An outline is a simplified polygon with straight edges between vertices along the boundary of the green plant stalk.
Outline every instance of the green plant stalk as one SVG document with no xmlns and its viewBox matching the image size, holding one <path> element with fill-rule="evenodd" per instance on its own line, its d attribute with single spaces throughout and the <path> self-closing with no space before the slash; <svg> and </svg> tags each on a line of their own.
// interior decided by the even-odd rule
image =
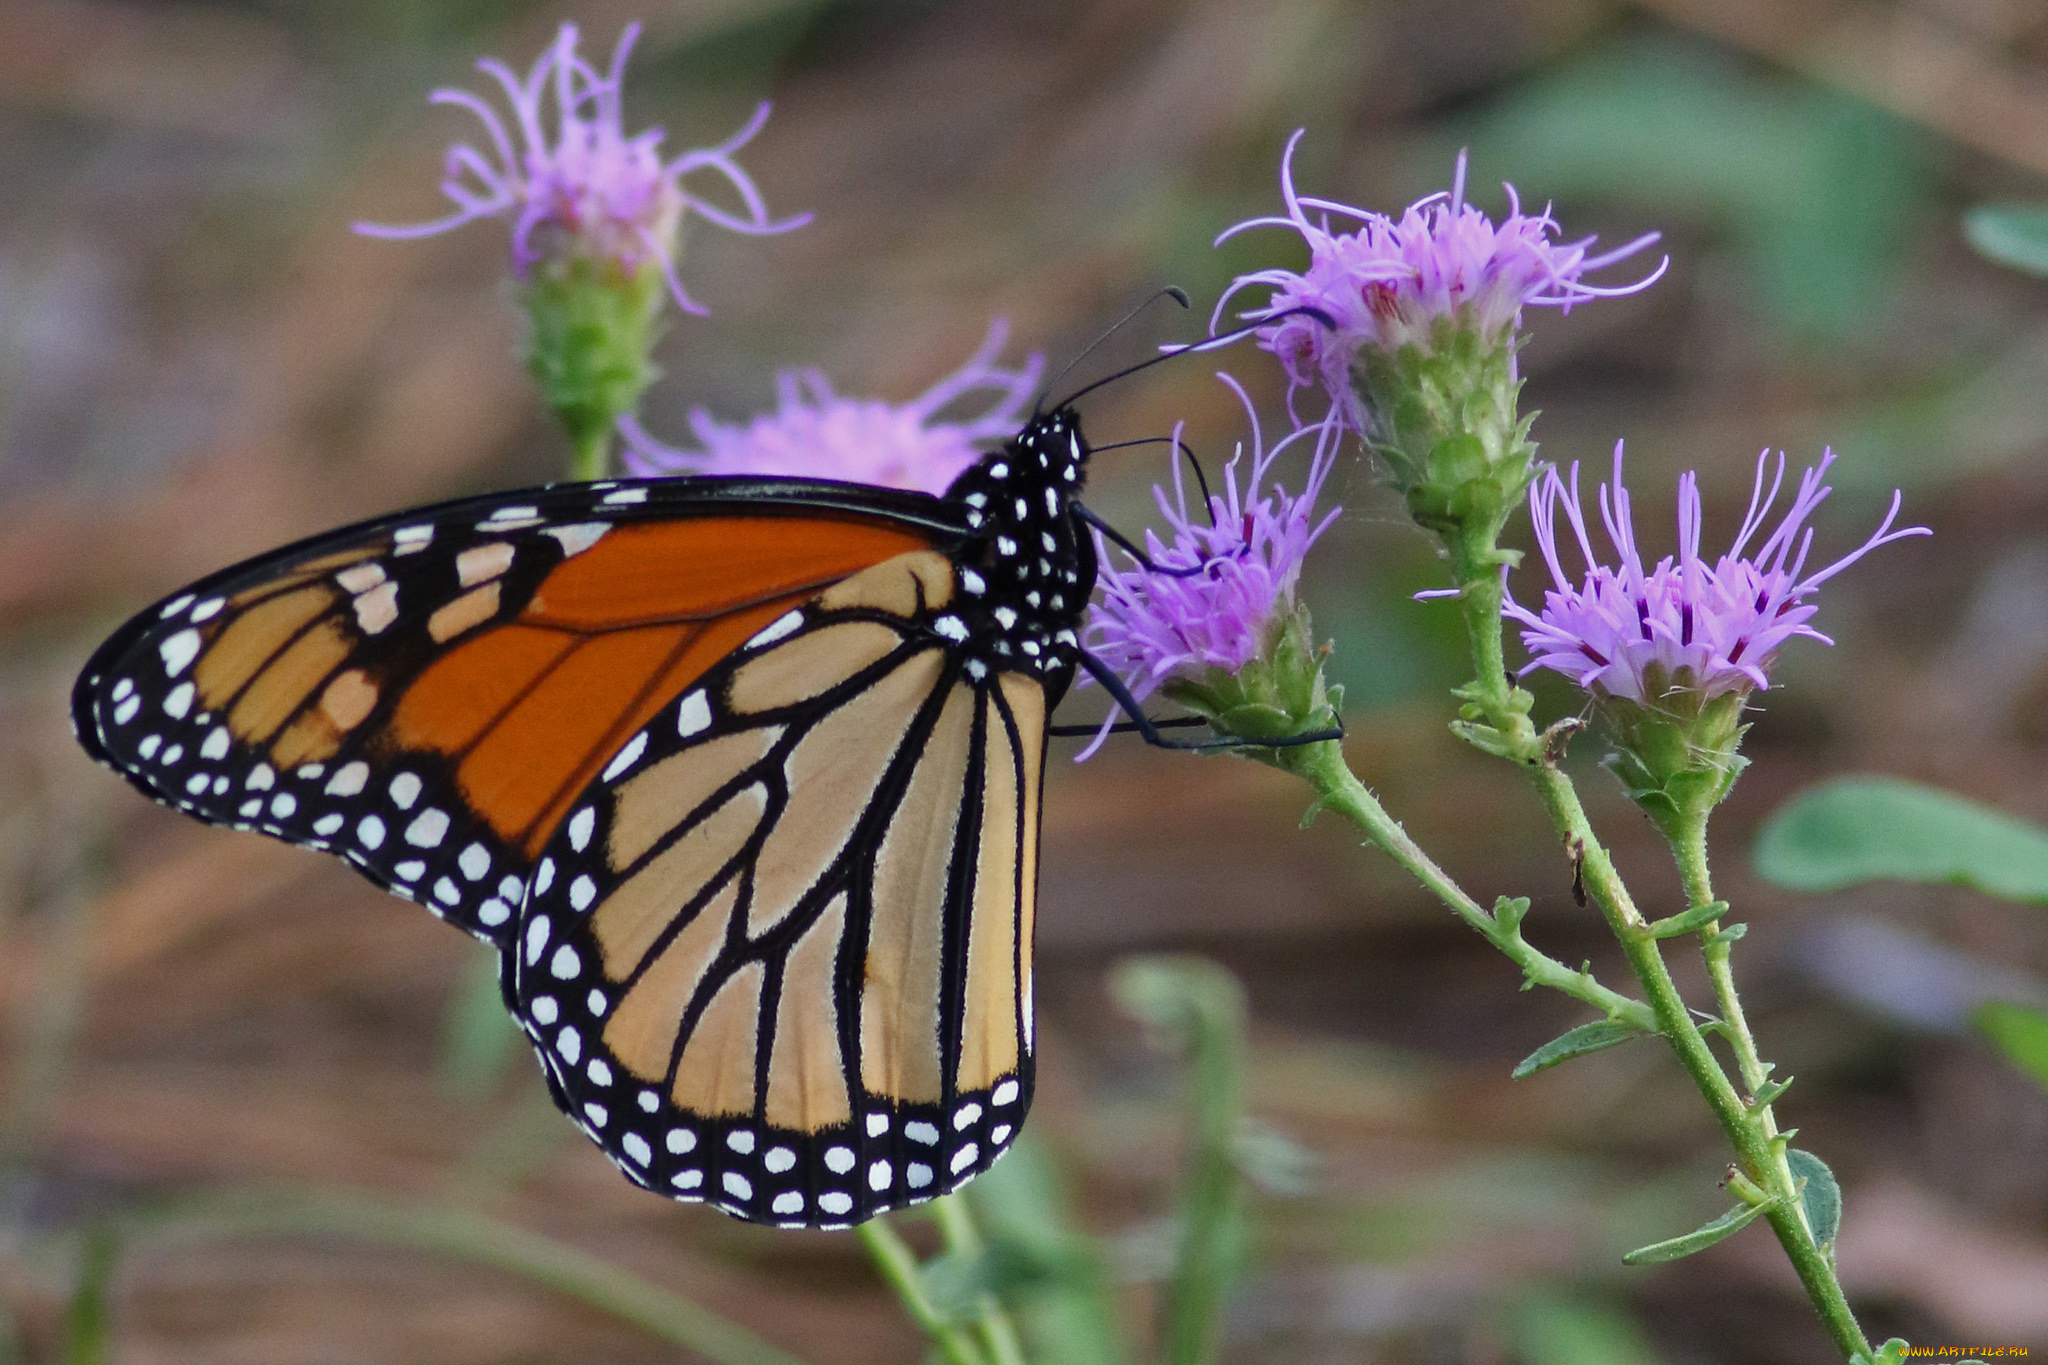
<svg viewBox="0 0 2048 1365">
<path fill-rule="evenodd" d="M 895 1291 L 907 1313 L 932 1342 L 948 1365 L 990 1365 L 985 1354 L 964 1329 L 947 1320 L 927 1293 L 916 1256 L 881 1215 L 860 1224 L 856 1230 L 885 1281 Z"/>
<path fill-rule="evenodd" d="M 991 1365 L 1026 1365 L 1021 1338 L 1013 1322 L 995 1294 L 986 1291 L 977 1296 L 976 1306 L 983 1346 Z M 934 1200 L 931 1209 L 949 1252 L 965 1261 L 977 1261 L 984 1253 L 983 1240 L 965 1195 L 957 1193 Z"/>
<path fill-rule="evenodd" d="M 1558 834 L 1577 862 L 1581 881 L 1619 941 L 1655 1015 L 1657 1028 L 1695 1083 L 1737 1154 L 1741 1174 L 1776 1199 L 1765 1215 L 1791 1261 L 1814 1308 L 1845 1360 L 1854 1361 L 1872 1350 L 1847 1303 L 1828 1254 L 1815 1243 L 1807 1227 L 1768 1105 L 1751 1106 L 1735 1089 L 1692 1018 L 1663 959 L 1660 946 L 1592 828 L 1573 785 L 1528 719 L 1528 694 L 1510 681 L 1502 664 L 1502 594 L 1497 555 L 1476 542 L 1491 531 L 1446 535 L 1460 579 L 1460 603 L 1475 660 L 1476 680 L 1458 694 L 1467 702 L 1461 734 L 1479 747 L 1516 763 L 1531 775 Z M 1722 978 L 1728 982 L 1724 1011 L 1735 996 L 1722 942 Z M 1736 1044 L 1738 1052 L 1755 1056 L 1753 1041 Z M 1704 835 L 1699 840 L 1699 871 L 1704 874 Z"/>
<path fill-rule="evenodd" d="M 1517 965 L 1531 984 L 1557 990 L 1595 1008 L 1607 1017 L 1650 1032 L 1659 1032 L 1659 1021 L 1650 1006 L 1600 984 L 1587 970 L 1571 968 L 1531 945 L 1520 934 L 1519 926 L 1498 920 L 1453 881 L 1413 840 L 1349 768 L 1336 740 L 1272 750 L 1270 762 L 1305 779 L 1316 792 L 1319 806 L 1343 815 L 1458 916 Z"/>
<path fill-rule="evenodd" d="M 1178 1260 L 1167 1288 L 1163 1355 L 1168 1365 L 1208 1365 L 1218 1352 L 1223 1304 L 1236 1274 L 1241 1246 L 1244 1191 L 1237 1150 L 1244 1109 L 1245 1023 L 1242 993 L 1234 981 L 1224 981 L 1222 989 L 1206 991 L 1187 1016 L 1193 1153 L 1180 1196 Z"/>
<path fill-rule="evenodd" d="M 804 1365 L 799 1359 L 684 1297 L 671 1293 L 595 1256 L 499 1220 L 449 1206 L 410 1207 L 330 1192 L 260 1191 L 182 1201 L 126 1224 L 129 1241 L 161 1243 L 193 1237 L 306 1234 L 349 1237 L 459 1258 L 514 1274 L 615 1316 L 720 1365 Z"/>
<path fill-rule="evenodd" d="M 1700 931 L 1701 953 L 1711 981 L 1727 1040 L 1735 1055 L 1741 1081 L 1751 1096 L 1759 1095 L 1768 1082 L 1772 1066 L 1762 1061 L 1735 986 L 1732 973 L 1732 941 L 1719 936 L 1719 920 L 1703 925 Z M 1706 847 L 1706 819 L 1702 815 L 1673 846 L 1690 908 L 1714 903 Z M 1778 1190 L 1789 1195 L 1796 1188 L 1771 1103 L 1751 1105 L 1757 1120 L 1771 1142 Z M 1797 1214 L 1808 1241 L 1812 1240 L 1812 1228 L 1806 1224 L 1803 1202 L 1791 1197 L 1786 1202 Z"/>
</svg>

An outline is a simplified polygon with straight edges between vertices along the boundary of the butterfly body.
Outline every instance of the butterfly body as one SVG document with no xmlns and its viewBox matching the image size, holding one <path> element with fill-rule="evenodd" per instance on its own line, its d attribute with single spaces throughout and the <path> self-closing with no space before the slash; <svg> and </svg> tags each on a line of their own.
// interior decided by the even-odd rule
<svg viewBox="0 0 2048 1365">
<path fill-rule="evenodd" d="M 1071 409 L 1055 410 L 969 470 L 940 498 L 807 480 L 674 479 L 564 486 L 457 501 L 332 532 L 211 576 L 125 625 L 92 657 L 73 696 L 83 746 L 148 794 L 200 818 L 324 849 L 498 948 L 506 994 L 564 1110 L 639 1184 L 760 1222 L 837 1227 L 951 1189 L 985 1168 L 1014 1136 L 1032 1092 L 1030 958 L 1045 717 L 1071 683 L 1096 560 L 1076 507 L 1088 452 Z"/>
</svg>

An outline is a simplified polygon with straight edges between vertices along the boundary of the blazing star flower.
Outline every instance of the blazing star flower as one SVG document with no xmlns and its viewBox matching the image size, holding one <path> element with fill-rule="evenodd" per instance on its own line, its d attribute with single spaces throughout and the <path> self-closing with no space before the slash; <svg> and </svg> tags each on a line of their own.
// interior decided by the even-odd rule
<svg viewBox="0 0 2048 1365">
<path fill-rule="evenodd" d="M 1588 534 L 1573 465 L 1569 485 L 1550 467 L 1529 493 L 1537 540 L 1556 587 L 1546 590 L 1540 614 L 1509 601 L 1505 613 L 1523 625 L 1522 637 L 1533 658 L 1521 673 L 1549 667 L 1600 698 L 1616 698 L 1658 710 L 1690 696 L 1688 709 L 1720 696 L 1768 687 L 1768 671 L 1780 647 L 1797 635 L 1833 643 L 1809 624 L 1817 609 L 1806 600 L 1819 586 L 1883 543 L 1931 533 L 1924 526 L 1892 529 L 1901 506 L 1898 492 L 1880 526 L 1859 548 L 1819 570 L 1806 570 L 1813 533 L 1806 520 L 1832 490 L 1821 481 L 1836 456 L 1827 450 L 1818 466 L 1805 471 L 1784 520 L 1752 550 L 1783 484 L 1785 463 L 1782 453 L 1765 490 L 1769 451 L 1760 456 L 1750 509 L 1730 549 L 1711 565 L 1699 553 L 1703 511 L 1695 473 L 1681 476 L 1678 498 L 1679 553 L 1646 569 L 1635 539 L 1629 495 L 1622 482 L 1622 449 L 1616 445 L 1613 482 L 1598 491 L 1602 520 L 1620 563 L 1612 569 L 1597 559 Z M 1568 575 L 1557 553 L 1556 510 L 1562 506 L 1587 568 L 1582 581 Z"/>
<path fill-rule="evenodd" d="M 721 422 L 699 407 L 689 417 L 702 449 L 683 450 L 661 444 L 629 416 L 621 422 L 627 471 L 640 476 L 668 474 L 768 474 L 831 479 L 939 493 L 980 457 L 979 443 L 1009 438 L 1019 431 L 1042 370 L 1042 357 L 1032 354 L 1020 368 L 1006 370 L 994 363 L 1007 338 L 1007 324 L 1001 318 L 993 322 L 982 344 L 964 364 L 911 401 L 900 404 L 839 396 L 819 370 L 785 371 L 778 375 L 779 409 L 742 425 Z M 994 390 L 995 399 L 982 414 L 957 421 L 938 421 L 940 411 L 976 390 Z"/>
<path fill-rule="evenodd" d="M 1173 463 L 1173 495 L 1155 485 L 1154 495 L 1172 538 L 1147 530 L 1144 549 L 1155 570 L 1124 554 L 1129 568 L 1111 568 L 1111 547 L 1097 534 L 1101 599 L 1091 607 L 1083 644 L 1119 676 L 1137 702 L 1161 692 L 1205 715 L 1217 729 L 1250 739 L 1277 738 L 1330 723 L 1304 613 L 1294 597 L 1303 562 L 1310 548 L 1340 513 L 1338 507 L 1319 514 L 1314 505 L 1332 468 L 1342 429 L 1334 420 L 1297 430 L 1267 450 L 1248 398 L 1233 378 L 1221 374 L 1252 415 L 1253 451 L 1249 476 L 1239 485 L 1242 446 L 1226 468 L 1224 491 L 1191 510 L 1180 461 Z M 1270 480 L 1273 465 L 1291 445 L 1305 437 L 1313 440 L 1311 463 L 1297 494 Z M 1251 705 L 1267 709 L 1271 733 L 1255 734 L 1239 726 Z M 1076 761 L 1094 754 L 1115 715 Z"/>
<path fill-rule="evenodd" d="M 1260 285 L 1272 291 L 1265 305 L 1240 315 L 1250 321 L 1294 309 L 1311 308 L 1333 320 L 1334 328 L 1307 314 L 1287 318 L 1260 332 L 1258 343 L 1281 359 L 1292 391 L 1320 384 L 1349 425 L 1364 432 L 1368 405 L 1352 383 L 1353 362 L 1368 348 L 1392 355 L 1412 345 L 1428 353 L 1442 347 L 1446 326 L 1475 334 L 1485 349 L 1507 344 L 1525 306 L 1554 306 L 1567 310 L 1577 302 L 1638 292 L 1661 276 L 1669 260 L 1639 282 L 1607 289 L 1586 283 L 1582 276 L 1630 257 L 1659 239 L 1654 232 L 1597 257 L 1587 255 L 1593 238 L 1565 244 L 1552 240 L 1559 227 L 1547 211 L 1526 216 L 1513 185 L 1505 185 L 1511 212 L 1499 225 L 1463 199 L 1467 156 L 1460 152 L 1451 192 L 1433 194 L 1410 206 L 1399 220 L 1336 202 L 1299 196 L 1292 182 L 1291 159 L 1304 131 L 1296 130 L 1283 155 L 1280 186 L 1288 214 L 1250 219 L 1221 233 L 1217 244 L 1251 228 L 1274 226 L 1298 230 L 1311 252 L 1305 273 L 1273 268 L 1237 278 L 1216 306 L 1212 329 L 1233 295 Z M 1361 226 L 1349 235 L 1331 230 L 1330 213 L 1358 220 Z"/>
<path fill-rule="evenodd" d="M 660 128 L 627 137 L 622 122 L 622 72 L 640 26 L 626 26 L 607 71 L 601 72 L 579 57 L 577 28 L 564 23 L 557 39 L 522 80 L 496 59 L 480 60 L 477 67 L 500 85 L 512 109 L 512 129 L 487 101 L 466 89 L 436 89 L 429 100 L 468 109 L 482 122 L 495 158 L 464 142 L 449 148 L 441 189 L 458 207 L 447 218 L 408 227 L 358 223 L 355 230 L 379 238 L 411 238 L 432 235 L 484 218 L 512 215 L 513 264 L 523 281 L 542 260 L 558 254 L 614 263 L 632 277 L 649 261 L 657 263 L 675 302 L 688 312 L 706 311 L 686 294 L 675 269 L 678 228 L 690 211 L 730 231 L 758 235 L 788 231 L 809 221 L 809 214 L 772 222 L 758 188 L 732 157 L 760 131 L 770 110 L 766 102 L 726 143 L 663 160 Z M 684 193 L 683 177 L 704 169 L 724 176 L 745 209 L 738 215 Z M 547 127 L 550 94 L 555 128 Z"/>
</svg>

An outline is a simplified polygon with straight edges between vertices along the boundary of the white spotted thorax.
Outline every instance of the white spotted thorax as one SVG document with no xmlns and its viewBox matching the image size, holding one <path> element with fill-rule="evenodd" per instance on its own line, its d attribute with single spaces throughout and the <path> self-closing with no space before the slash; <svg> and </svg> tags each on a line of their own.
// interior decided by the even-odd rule
<svg viewBox="0 0 2048 1365">
<path fill-rule="evenodd" d="M 964 505 L 971 538 L 956 552 L 962 592 L 954 617 L 938 619 L 933 628 L 968 646 L 967 673 L 978 680 L 987 671 L 1019 671 L 1044 679 L 1057 696 L 1076 664 L 1079 648 L 1075 627 L 1095 583 L 1093 542 L 1078 523 L 1076 508 L 1089 451 L 1072 408 L 1061 408 L 1027 426 L 1019 436 L 963 473 L 946 495 Z"/>
</svg>

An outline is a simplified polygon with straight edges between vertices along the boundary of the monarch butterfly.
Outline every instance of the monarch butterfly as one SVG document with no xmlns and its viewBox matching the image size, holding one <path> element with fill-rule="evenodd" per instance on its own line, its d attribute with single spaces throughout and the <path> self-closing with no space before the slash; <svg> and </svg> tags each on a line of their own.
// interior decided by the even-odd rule
<svg viewBox="0 0 2048 1365">
<path fill-rule="evenodd" d="M 504 999 L 535 1045 L 557 1104 L 638 1184 L 756 1222 L 838 1228 L 951 1190 L 986 1168 L 1018 1132 L 1033 1085 L 1032 934 L 1046 718 L 1084 662 L 1075 631 L 1096 579 L 1096 558 L 1077 498 L 1089 453 L 1070 399 L 963 474 L 943 497 L 819 481 L 698 478 L 603 481 L 463 499 L 363 523 L 297 543 L 208 577 L 129 621 L 96 651 L 74 688 L 73 721 L 84 748 L 153 798 L 202 819 L 322 849 L 499 949 Z"/>
</svg>

